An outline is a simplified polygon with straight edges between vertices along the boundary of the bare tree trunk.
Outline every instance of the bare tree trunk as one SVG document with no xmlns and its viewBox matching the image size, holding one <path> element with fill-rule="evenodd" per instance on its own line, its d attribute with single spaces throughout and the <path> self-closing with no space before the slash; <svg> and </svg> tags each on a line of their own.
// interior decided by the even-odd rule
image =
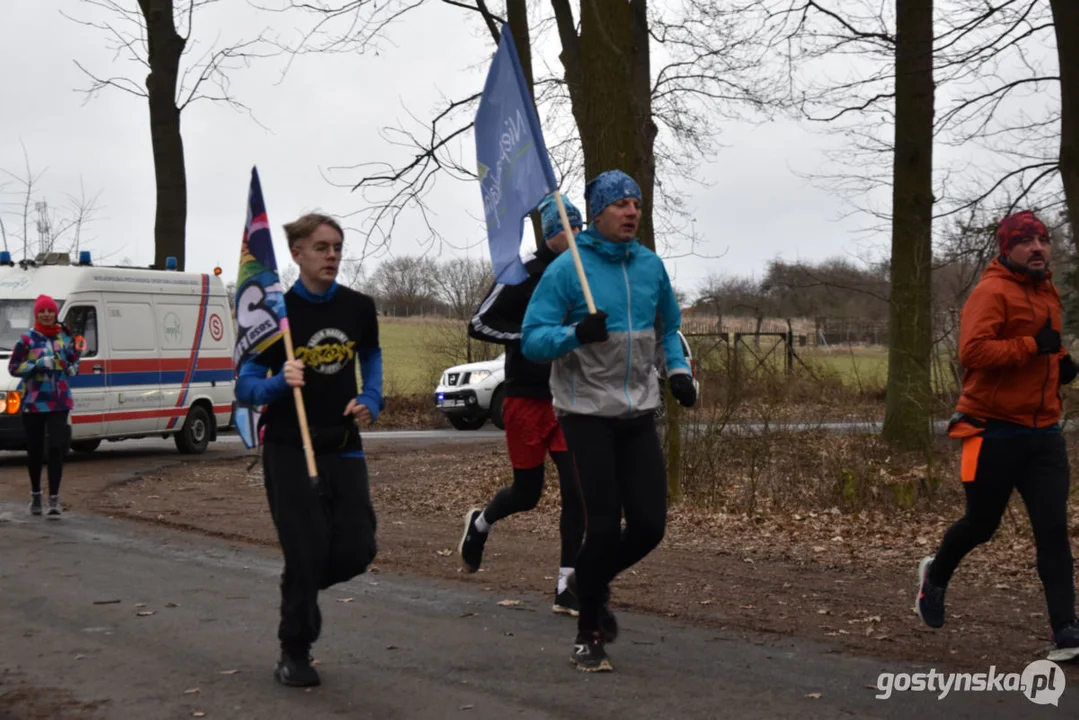
<svg viewBox="0 0 1079 720">
<path fill-rule="evenodd" d="M 591 178 L 606 170 L 621 169 L 635 178 L 641 187 L 644 204 L 638 238 L 646 247 L 655 248 L 652 218 L 652 202 L 655 172 L 654 147 L 656 127 L 651 114 L 650 69 L 646 0 L 593 0 L 583 3 L 579 39 L 573 31 L 572 16 L 568 16 L 568 2 L 554 0 L 563 46 L 562 58 L 583 148 L 586 178 Z"/>
<path fill-rule="evenodd" d="M 506 9 L 508 22 L 519 57 L 524 77 L 535 106 L 534 81 L 533 77 L 530 38 L 526 0 L 507 0 Z M 544 241 L 539 212 L 534 210 L 530 215 L 534 233 L 537 251 Z"/>
<path fill-rule="evenodd" d="M 933 0 L 897 0 L 895 135 L 893 186 L 889 366 L 884 437 L 903 447 L 913 449 L 927 449 L 930 443 L 932 326 L 931 305 L 933 125 L 934 115 L 933 38 Z"/>
<path fill-rule="evenodd" d="M 149 62 L 151 70 L 146 79 L 156 183 L 155 249 L 154 267 L 164 268 L 167 256 L 175 256 L 179 270 L 185 269 L 185 235 L 187 199 L 185 160 L 180 123 L 180 111 L 176 103 L 180 59 L 185 47 L 185 39 L 176 33 L 173 0 L 139 0 L 139 5 L 146 23 Z"/>
<path fill-rule="evenodd" d="M 1074 40 L 1079 29 L 1079 4 L 1072 0 L 1050 0 L 1056 34 L 1061 93 L 1061 141 L 1059 161 L 1069 221 L 1073 224 L 1079 221 L 1079 48 Z"/>
<path fill-rule="evenodd" d="M 644 209 L 638 231 L 638 240 L 647 247 L 654 250 L 656 246 L 653 219 L 653 209 L 655 174 L 655 162 L 654 145 L 658 130 L 652 115 L 650 44 L 646 0 L 631 0 L 630 5 L 633 21 L 631 88 L 632 119 L 635 125 L 635 139 L 637 147 L 636 169 L 631 173 L 641 186 Z M 680 468 L 681 464 L 679 456 L 676 466 Z"/>
</svg>

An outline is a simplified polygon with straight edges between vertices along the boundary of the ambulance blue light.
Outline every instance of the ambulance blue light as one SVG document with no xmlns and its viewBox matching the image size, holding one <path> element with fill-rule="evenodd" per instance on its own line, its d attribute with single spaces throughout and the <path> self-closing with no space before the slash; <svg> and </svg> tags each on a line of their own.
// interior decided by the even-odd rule
<svg viewBox="0 0 1079 720">
<path fill-rule="evenodd" d="M 91 265 L 91 255 L 90 251 L 79 251 L 79 265 Z"/>
<path fill-rule="evenodd" d="M 166 258 L 165 269 L 174 271 L 177 270 L 177 258 L 173 256 L 169 256 Z"/>
</svg>

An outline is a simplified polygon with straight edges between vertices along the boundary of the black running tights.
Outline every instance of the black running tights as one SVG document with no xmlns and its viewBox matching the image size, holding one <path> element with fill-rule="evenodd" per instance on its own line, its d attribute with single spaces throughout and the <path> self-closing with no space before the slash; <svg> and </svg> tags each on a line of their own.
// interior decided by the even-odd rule
<svg viewBox="0 0 1079 720">
<path fill-rule="evenodd" d="M 664 460 L 652 413 L 632 418 L 618 419 L 581 415 L 567 415 L 559 419 L 572 456 L 585 503 L 586 525 L 585 539 L 577 560 L 576 570 L 580 607 L 578 630 L 583 633 L 591 633 L 599 628 L 599 613 L 611 582 L 618 574 L 639 562 L 661 542 L 665 532 L 667 493 Z M 621 528 L 624 513 L 626 529 Z"/>
<path fill-rule="evenodd" d="M 67 423 L 68 411 L 57 411 L 53 412 L 24 412 L 22 416 L 27 445 L 28 467 L 32 492 L 41 493 L 41 475 L 43 466 L 47 464 L 49 491 L 50 496 L 58 495 L 61 483 L 64 459 L 68 448 L 69 434 L 69 427 Z"/>
<path fill-rule="evenodd" d="M 561 548 L 561 567 L 574 568 L 584 533 L 584 513 L 581 497 L 574 474 L 570 452 L 552 452 L 551 457 L 557 469 L 562 500 L 560 522 Z M 484 518 L 492 524 L 513 514 L 530 511 L 537 506 L 542 495 L 545 472 L 544 465 L 532 468 L 514 469 L 513 484 L 499 490 L 484 511 Z"/>
<path fill-rule="evenodd" d="M 992 538 L 1008 505 L 1013 488 L 1018 489 L 1030 517 L 1037 553 L 1037 567 L 1046 598 L 1051 626 L 1054 632 L 1075 618 L 1074 568 L 1067 526 L 1067 506 L 1069 491 L 1069 470 L 1065 440 L 1061 434 L 1046 434 L 1002 438 L 987 438 L 982 442 L 974 480 L 963 484 L 966 494 L 966 512 L 947 532 L 930 568 L 929 580 L 938 586 L 946 586 L 963 557 L 977 546 Z"/>
</svg>

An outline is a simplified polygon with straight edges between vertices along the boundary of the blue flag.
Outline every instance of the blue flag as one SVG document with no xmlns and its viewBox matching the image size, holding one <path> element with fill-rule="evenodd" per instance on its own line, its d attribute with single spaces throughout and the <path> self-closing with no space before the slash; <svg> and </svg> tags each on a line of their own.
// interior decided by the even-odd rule
<svg viewBox="0 0 1079 720">
<path fill-rule="evenodd" d="M 519 256 L 524 217 L 556 188 L 556 181 L 535 109 L 526 84 L 508 25 L 503 25 L 501 39 L 488 74 L 475 120 L 476 156 L 493 270 L 497 283 L 519 284 L 528 277 Z"/>
<path fill-rule="evenodd" d="M 279 278 L 270 229 L 257 169 L 253 167 L 249 189 L 247 213 L 242 242 L 235 295 L 236 345 L 234 349 L 234 363 L 238 374 L 245 362 L 256 357 L 290 332 L 285 308 L 284 289 Z M 244 443 L 249 449 L 259 445 L 258 422 L 262 408 L 249 407 L 237 402 L 235 409 L 235 424 Z"/>
</svg>

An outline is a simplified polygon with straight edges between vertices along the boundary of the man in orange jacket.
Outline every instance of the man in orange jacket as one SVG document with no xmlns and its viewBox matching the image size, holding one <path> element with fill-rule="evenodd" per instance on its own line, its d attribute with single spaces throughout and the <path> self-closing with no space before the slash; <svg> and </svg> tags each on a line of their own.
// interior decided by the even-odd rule
<svg viewBox="0 0 1079 720">
<path fill-rule="evenodd" d="M 962 439 L 961 477 L 966 495 L 966 514 L 947 531 L 935 556 L 922 559 L 919 569 L 918 614 L 929 627 L 938 628 L 944 624 L 944 594 L 950 578 L 965 555 L 994 535 L 1015 487 L 1019 491 L 1031 519 L 1037 550 L 1037 566 L 1046 597 L 1054 647 L 1049 659 L 1068 660 L 1079 656 L 1079 625 L 1076 621 L 1073 562 L 1067 525 L 1069 471 L 1066 445 L 1060 430 L 1061 401 L 1058 387 L 1075 379 L 1078 367 L 1061 347 L 1061 299 L 1050 278 L 1051 248 L 1046 226 L 1029 210 L 1002 219 L 996 232 L 1000 254 L 985 271 L 962 309 L 959 358 L 965 370 L 962 393 L 949 428 L 949 436 Z"/>
</svg>

